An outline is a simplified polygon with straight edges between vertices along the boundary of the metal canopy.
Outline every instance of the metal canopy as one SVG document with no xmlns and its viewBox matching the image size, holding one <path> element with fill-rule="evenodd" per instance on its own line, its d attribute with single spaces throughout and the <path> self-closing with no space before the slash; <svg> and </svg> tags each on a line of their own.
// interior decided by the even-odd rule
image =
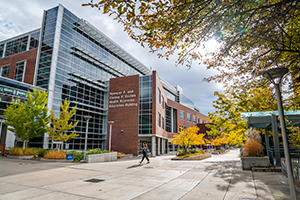
<svg viewBox="0 0 300 200">
<path fill-rule="evenodd" d="M 271 128 L 272 124 L 272 116 L 276 116 L 277 120 L 277 125 L 279 128 L 280 123 L 278 119 L 279 113 L 278 115 L 278 111 L 266 111 L 262 112 L 249 112 L 241 113 L 242 121 L 247 121 L 247 123 L 248 127 L 259 128 Z M 297 111 L 285 111 L 284 113 L 285 117 L 289 120 L 290 123 L 287 123 L 286 126 L 289 126 L 300 127 L 300 110 L 295 110 Z"/>
</svg>

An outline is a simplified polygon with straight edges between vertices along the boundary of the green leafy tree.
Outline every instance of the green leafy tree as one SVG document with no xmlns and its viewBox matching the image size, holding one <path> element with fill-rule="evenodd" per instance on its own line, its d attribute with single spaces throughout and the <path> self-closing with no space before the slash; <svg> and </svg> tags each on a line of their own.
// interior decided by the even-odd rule
<svg viewBox="0 0 300 200">
<path fill-rule="evenodd" d="M 247 86 L 260 85 L 261 80 L 256 78 L 264 71 L 269 68 L 275 66 L 281 66 L 288 67 L 295 78 L 299 77 L 300 33 L 300 1 L 296 0 L 279 0 L 275 1 L 257 0 L 248 1 L 242 0 L 216 0 L 200 1 L 188 0 L 184 1 L 180 0 L 109 0 L 95 1 L 91 0 L 82 6 L 90 6 L 110 15 L 111 15 L 122 24 L 130 37 L 138 42 L 143 46 L 147 44 L 151 52 L 159 52 L 159 57 L 164 56 L 168 59 L 170 55 L 179 53 L 178 63 L 186 63 L 189 68 L 192 60 L 199 60 L 207 65 L 207 68 L 217 69 L 219 73 L 205 79 L 207 81 L 213 80 L 227 84 L 235 82 L 240 84 L 234 85 L 241 88 Z M 220 42 L 220 46 L 219 50 L 213 53 L 199 51 L 203 46 L 207 46 L 206 42 L 213 38 Z"/>
<path fill-rule="evenodd" d="M 204 134 L 197 134 L 199 130 L 199 128 L 195 126 L 191 127 L 187 127 L 186 129 L 181 129 L 178 134 L 174 135 L 170 142 L 171 143 L 175 145 L 179 145 L 184 148 L 186 154 L 189 147 L 190 149 L 191 145 L 200 145 L 205 144 Z"/>
<path fill-rule="evenodd" d="M 72 133 L 68 133 L 68 131 L 76 127 L 78 123 L 78 121 L 74 122 L 76 123 L 71 122 L 69 123 L 70 119 L 75 115 L 77 106 L 75 106 L 69 113 L 69 106 L 70 102 L 67 101 L 67 99 L 61 103 L 61 110 L 59 114 L 59 117 L 55 117 L 55 114 L 53 109 L 49 112 L 51 112 L 50 119 L 50 124 L 48 124 L 45 120 L 44 124 L 46 128 L 47 132 L 50 137 L 48 138 L 57 141 L 63 141 L 65 142 L 69 140 L 74 137 L 78 137 L 80 135 L 76 133 L 75 129 Z M 59 143 L 58 150 L 59 152 L 60 150 L 60 145 Z"/>
<path fill-rule="evenodd" d="M 249 112 L 262 111 L 277 110 L 277 102 L 272 96 L 271 91 L 267 88 L 257 88 L 244 91 L 246 90 L 229 89 L 225 90 L 224 94 L 221 94 L 215 91 L 215 95 L 219 98 L 212 103 L 216 111 L 208 114 L 211 124 L 207 124 L 206 126 L 211 129 L 207 134 L 212 135 L 219 135 L 222 133 L 227 137 L 229 144 L 234 144 L 241 145 L 245 142 L 246 138 L 245 132 L 247 129 L 247 122 L 243 121 L 241 117 L 241 112 Z"/>
<path fill-rule="evenodd" d="M 46 105 L 47 103 L 47 98 L 48 94 L 47 92 L 43 92 L 39 90 L 33 89 L 32 93 L 28 91 L 27 95 L 27 99 L 23 102 L 19 99 L 13 100 L 12 104 L 7 106 L 7 108 L 4 112 L 6 119 L 5 123 L 10 131 L 14 132 L 15 135 L 20 138 L 23 142 L 23 149 L 25 149 L 25 144 L 31 139 L 42 135 L 47 131 L 44 127 L 44 122 L 49 122 L 49 117 L 47 114 L 48 110 Z"/>
</svg>

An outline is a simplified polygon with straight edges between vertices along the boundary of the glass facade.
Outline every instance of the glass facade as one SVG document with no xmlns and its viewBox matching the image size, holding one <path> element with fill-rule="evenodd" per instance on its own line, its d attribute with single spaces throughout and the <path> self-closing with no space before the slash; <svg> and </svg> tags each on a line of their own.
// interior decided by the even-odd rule
<svg viewBox="0 0 300 200">
<path fill-rule="evenodd" d="M 194 102 L 189 99 L 189 98 L 184 95 L 185 94 L 180 93 L 179 100 L 180 98 L 180 104 L 181 104 L 189 108 L 194 110 Z"/>
<path fill-rule="evenodd" d="M 15 40 L 8 42 L 6 48 L 5 55 L 6 56 L 4 57 L 9 56 L 26 51 L 27 47 L 28 40 L 28 36 L 24 36 L 26 37 L 19 38 Z"/>
<path fill-rule="evenodd" d="M 33 87 L 33 86 L 19 82 L 6 78 L 0 77 L 0 115 L 3 115 L 3 113 L 6 108 L 6 106 L 12 102 L 12 99 L 21 99 L 26 99 L 27 93 L 27 91 L 31 91 L 32 93 Z"/>
<path fill-rule="evenodd" d="M 33 49 L 38 47 L 39 41 L 40 29 L 36 29 L 38 30 L 35 30 L 11 39 L 4 42 L 0 44 L 0 58 L 9 56 L 14 55 L 19 53 L 24 52 L 28 50 Z"/>
<path fill-rule="evenodd" d="M 45 12 L 41 32 L 41 37 L 38 69 L 36 82 L 37 86 L 47 89 L 53 98 L 48 101 L 49 107 L 53 109 L 56 115 L 59 115 L 61 101 L 65 99 L 70 101 L 70 107 L 77 105 L 77 111 L 71 121 L 80 121 L 75 129 L 79 136 L 69 141 L 67 145 L 69 149 L 84 149 L 86 126 L 85 115 L 93 116 L 89 122 L 87 148 L 89 149 L 98 148 L 105 149 L 106 145 L 108 93 L 109 79 L 112 78 L 138 74 L 144 75 L 148 73 L 148 70 L 139 68 L 133 65 L 124 57 L 131 57 L 118 46 L 87 22 L 79 18 L 60 5 Z M 149 122 L 143 118 L 142 127 L 149 126 Z M 150 104 L 145 101 L 142 105 L 144 106 L 141 112 L 147 112 L 145 106 Z M 151 134 L 151 128 L 141 129 L 144 134 L 147 130 Z M 120 56 L 118 52 L 123 52 Z M 145 92 L 150 89 L 145 88 Z M 152 102 L 152 93 L 150 101 Z M 147 117 L 143 113 L 142 116 Z M 48 148 L 52 144 L 48 144 Z"/>
<path fill-rule="evenodd" d="M 152 134 L 152 75 L 147 75 L 149 76 L 141 76 L 140 78 L 139 105 L 139 134 Z"/>
</svg>

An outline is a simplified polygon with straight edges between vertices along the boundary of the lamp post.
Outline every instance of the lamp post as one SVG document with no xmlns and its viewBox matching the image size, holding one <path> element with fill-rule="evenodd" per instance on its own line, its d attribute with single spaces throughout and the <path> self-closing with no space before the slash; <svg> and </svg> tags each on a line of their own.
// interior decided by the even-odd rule
<svg viewBox="0 0 300 200">
<path fill-rule="evenodd" d="M 89 120 L 93 117 L 91 116 L 84 116 L 85 120 L 87 121 L 86 123 L 86 127 L 85 142 L 84 155 L 84 159 L 86 162 L 86 155 L 87 145 L 87 141 L 88 127 Z"/>
<path fill-rule="evenodd" d="M 291 198 L 292 200 L 296 200 L 297 197 L 296 194 L 293 176 L 293 174 L 290 156 L 289 149 L 288 140 L 286 132 L 286 128 L 283 109 L 281 94 L 280 89 L 280 84 L 282 79 L 287 72 L 288 74 L 288 69 L 286 68 L 274 68 L 266 71 L 262 74 L 264 77 L 268 79 L 271 83 L 275 85 L 276 94 L 277 98 L 278 106 L 278 110 L 280 118 L 280 120 L 282 135 L 286 165 L 287 172 Z"/>
<path fill-rule="evenodd" d="M 109 142 L 109 151 L 111 151 L 111 142 L 112 128 L 112 123 L 113 125 L 114 121 L 108 121 L 109 127 L 110 125 L 110 129 Z"/>
</svg>

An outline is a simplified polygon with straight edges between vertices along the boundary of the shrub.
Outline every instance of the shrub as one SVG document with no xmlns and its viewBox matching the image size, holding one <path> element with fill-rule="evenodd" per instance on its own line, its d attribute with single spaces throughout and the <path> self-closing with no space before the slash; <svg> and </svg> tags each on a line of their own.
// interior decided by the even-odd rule
<svg viewBox="0 0 300 200">
<path fill-rule="evenodd" d="M 180 150 L 177 152 L 177 156 L 178 156 L 188 157 L 202 154 L 206 153 L 202 150 L 192 150 L 185 152 L 185 150 Z"/>
<path fill-rule="evenodd" d="M 258 131 L 259 130 L 255 130 L 257 129 L 251 127 L 250 129 L 246 130 L 245 134 L 247 138 L 248 139 L 252 139 L 258 141 L 260 144 L 261 140 L 261 137 Z"/>
<path fill-rule="evenodd" d="M 10 149 L 8 153 L 10 155 L 18 156 L 31 155 L 36 155 L 38 151 L 36 150 L 38 149 L 29 148 L 25 148 L 25 150 L 24 150 L 20 147 L 14 147 Z"/>
<path fill-rule="evenodd" d="M 87 154 L 100 154 L 105 153 L 109 153 L 111 152 L 107 150 L 103 150 L 103 151 L 99 148 L 95 148 L 97 149 L 92 149 L 87 151 Z"/>
<path fill-rule="evenodd" d="M 24 155 L 23 150 L 22 148 L 18 147 L 14 147 L 9 150 L 9 155 L 19 156 L 23 156 Z"/>
<path fill-rule="evenodd" d="M 249 156 L 259 156 L 261 153 L 263 149 L 262 145 L 261 144 L 261 143 L 254 139 L 250 138 L 246 141 L 246 142 L 244 146 L 244 150 L 247 154 Z"/>
<path fill-rule="evenodd" d="M 55 151 L 51 151 L 53 150 L 46 152 L 44 156 L 44 158 L 49 159 L 66 159 L 66 152 L 60 151 L 61 152 Z"/>
<path fill-rule="evenodd" d="M 0 151 L 3 151 L 3 146 L 0 145 Z"/>
<path fill-rule="evenodd" d="M 75 150 L 68 152 L 74 154 L 74 161 L 80 162 L 80 161 L 84 159 L 84 152 L 78 152 Z"/>
<path fill-rule="evenodd" d="M 50 151 L 52 149 L 38 149 L 38 154 L 37 152 L 38 156 L 39 157 L 44 157 L 46 153 Z"/>
<path fill-rule="evenodd" d="M 23 150 L 24 155 L 35 155 L 39 152 L 38 151 L 37 149 L 29 148 L 25 148 L 24 152 Z"/>
</svg>

